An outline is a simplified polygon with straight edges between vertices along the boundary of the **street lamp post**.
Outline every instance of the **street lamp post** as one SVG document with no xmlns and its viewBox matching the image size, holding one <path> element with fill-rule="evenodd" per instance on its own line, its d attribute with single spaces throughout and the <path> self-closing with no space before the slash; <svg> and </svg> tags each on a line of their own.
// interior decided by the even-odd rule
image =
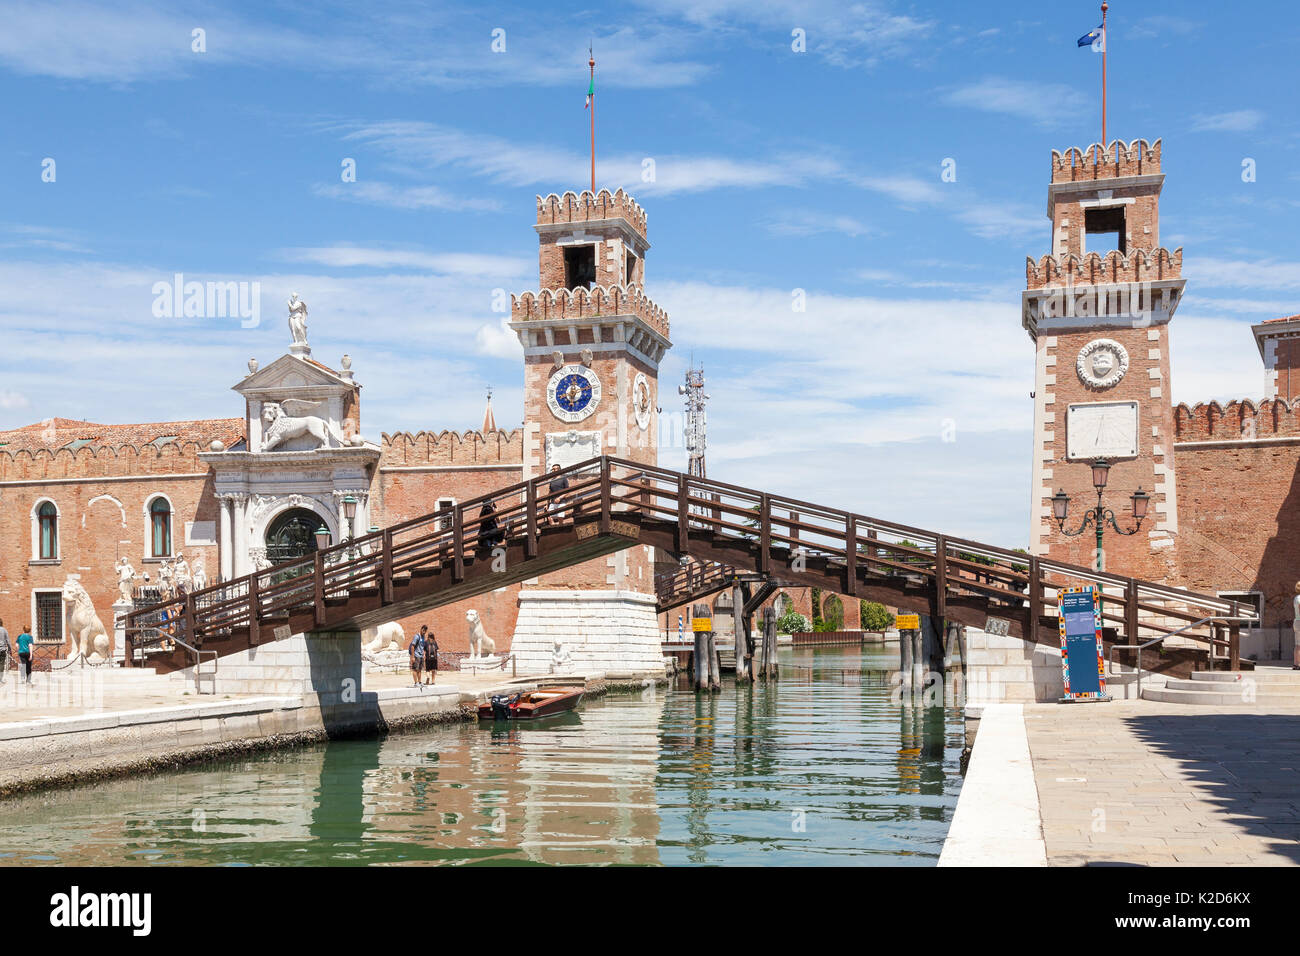
<svg viewBox="0 0 1300 956">
<path fill-rule="evenodd" d="M 1118 534 L 1129 536 L 1137 533 L 1147 512 L 1151 496 L 1140 488 L 1130 496 L 1134 526 L 1131 530 L 1124 530 L 1118 525 L 1114 511 L 1103 506 L 1103 495 L 1106 488 L 1110 464 L 1105 458 L 1098 458 L 1092 464 L 1093 483 L 1097 493 L 1097 505 L 1085 512 L 1077 529 L 1069 531 L 1064 528 L 1071 498 L 1061 489 L 1051 498 L 1053 515 L 1061 532 L 1068 537 L 1082 535 L 1091 525 L 1095 528 L 1096 542 L 1096 571 L 1103 571 L 1103 542 L 1106 523 Z"/>
</svg>

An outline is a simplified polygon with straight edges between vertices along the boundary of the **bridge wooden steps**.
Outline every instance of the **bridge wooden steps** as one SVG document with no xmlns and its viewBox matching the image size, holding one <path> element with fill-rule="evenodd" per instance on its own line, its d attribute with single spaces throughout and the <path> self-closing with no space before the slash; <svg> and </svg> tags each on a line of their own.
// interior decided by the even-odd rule
<svg viewBox="0 0 1300 956">
<path fill-rule="evenodd" d="M 679 570 L 655 582 L 660 610 L 687 604 L 733 585 L 739 576 L 758 577 L 774 586 L 809 586 L 1058 647 L 1057 619 L 1049 613 L 1061 588 L 1085 583 L 1101 587 L 1110 644 L 1131 644 L 1174 631 L 1224 653 L 1238 666 L 1236 624 L 1254 613 L 1233 601 L 1088 569 L 630 461 L 603 456 L 564 470 L 570 487 L 551 494 L 548 475 L 514 485 L 360 538 L 128 615 L 128 661 L 137 662 L 136 648 L 166 646 L 170 638 L 224 656 L 273 639 L 276 627 L 295 633 L 368 627 L 554 572 L 635 545 L 648 545 L 688 560 Z M 1149 651 L 1144 662 L 1173 673 L 1192 670 L 1199 652 L 1171 649 L 1161 656 Z M 173 649 L 146 654 L 149 665 L 164 671 L 193 664 L 194 651 L 178 643 Z M 496 509 L 489 520 L 481 512 L 487 501 Z"/>
</svg>

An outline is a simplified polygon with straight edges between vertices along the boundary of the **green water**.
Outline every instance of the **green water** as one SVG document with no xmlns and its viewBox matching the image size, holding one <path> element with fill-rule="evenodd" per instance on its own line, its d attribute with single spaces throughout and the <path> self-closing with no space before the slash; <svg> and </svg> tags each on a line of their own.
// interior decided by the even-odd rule
<svg viewBox="0 0 1300 956">
<path fill-rule="evenodd" d="M 783 677 L 777 686 L 725 687 L 721 694 L 700 696 L 679 686 L 587 701 L 576 714 L 498 731 L 469 723 L 375 741 L 345 741 L 174 772 L 0 801 L 0 864 L 116 864 L 333 865 L 411 863 L 850 864 L 934 864 L 941 848 L 960 788 L 961 718 L 956 708 L 902 706 L 882 669 L 897 666 L 896 654 L 832 647 L 783 652 Z"/>
</svg>

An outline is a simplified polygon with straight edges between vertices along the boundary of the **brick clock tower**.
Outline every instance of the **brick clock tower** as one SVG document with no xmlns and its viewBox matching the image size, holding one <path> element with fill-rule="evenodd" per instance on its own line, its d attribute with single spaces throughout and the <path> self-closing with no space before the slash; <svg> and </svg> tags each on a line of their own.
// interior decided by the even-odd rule
<svg viewBox="0 0 1300 956">
<path fill-rule="evenodd" d="M 1065 528 L 1073 532 L 1085 511 L 1097 503 L 1089 463 L 1101 457 L 1112 463 L 1104 501 L 1126 531 L 1132 528 L 1130 495 L 1140 487 L 1151 495 L 1149 511 L 1138 534 L 1126 538 L 1107 527 L 1102 566 L 1157 580 L 1173 577 L 1178 515 L 1173 456 L 1174 422 L 1168 387 L 1170 375 L 1169 325 L 1183 292 L 1182 250 L 1168 251 L 1159 243 L 1159 197 L 1162 189 L 1161 142 L 1138 141 L 1053 152 L 1047 211 L 1052 223 L 1051 254 L 1027 262 L 1027 286 L 1022 298 L 1022 322 L 1035 344 L 1034 439 L 1030 540 L 1031 552 L 1094 568 L 1096 541 L 1092 528 L 1073 538 L 1062 534 L 1053 518 L 1050 497 L 1061 488 L 1072 498 Z"/>
<path fill-rule="evenodd" d="M 658 456 L 658 368 L 670 344 L 668 315 L 645 296 L 643 288 L 647 236 L 645 211 L 621 190 L 537 198 L 540 291 L 512 297 L 512 327 L 524 348 L 525 420 L 524 477 L 548 473 L 552 464 L 567 466 L 604 454 L 656 465 Z M 519 596 L 519 615 L 512 645 L 521 673 L 549 671 L 555 640 L 563 642 L 580 670 L 661 670 L 662 656 L 656 618 L 653 548 L 637 546 L 526 583 Z"/>
</svg>

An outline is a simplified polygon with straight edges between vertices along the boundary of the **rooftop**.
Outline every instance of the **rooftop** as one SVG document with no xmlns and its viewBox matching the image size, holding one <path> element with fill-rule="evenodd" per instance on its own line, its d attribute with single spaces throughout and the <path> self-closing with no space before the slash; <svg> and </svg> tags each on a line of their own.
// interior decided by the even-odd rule
<svg viewBox="0 0 1300 956">
<path fill-rule="evenodd" d="M 194 442 L 204 449 L 215 439 L 223 442 L 228 448 L 245 437 L 245 421 L 241 418 L 227 418 L 153 423 L 106 424 L 55 417 L 18 428 L 0 432 L 0 451 L 10 452 L 66 449 L 76 451 L 88 446 L 111 447 L 153 445 L 158 448 L 171 443 Z"/>
</svg>

